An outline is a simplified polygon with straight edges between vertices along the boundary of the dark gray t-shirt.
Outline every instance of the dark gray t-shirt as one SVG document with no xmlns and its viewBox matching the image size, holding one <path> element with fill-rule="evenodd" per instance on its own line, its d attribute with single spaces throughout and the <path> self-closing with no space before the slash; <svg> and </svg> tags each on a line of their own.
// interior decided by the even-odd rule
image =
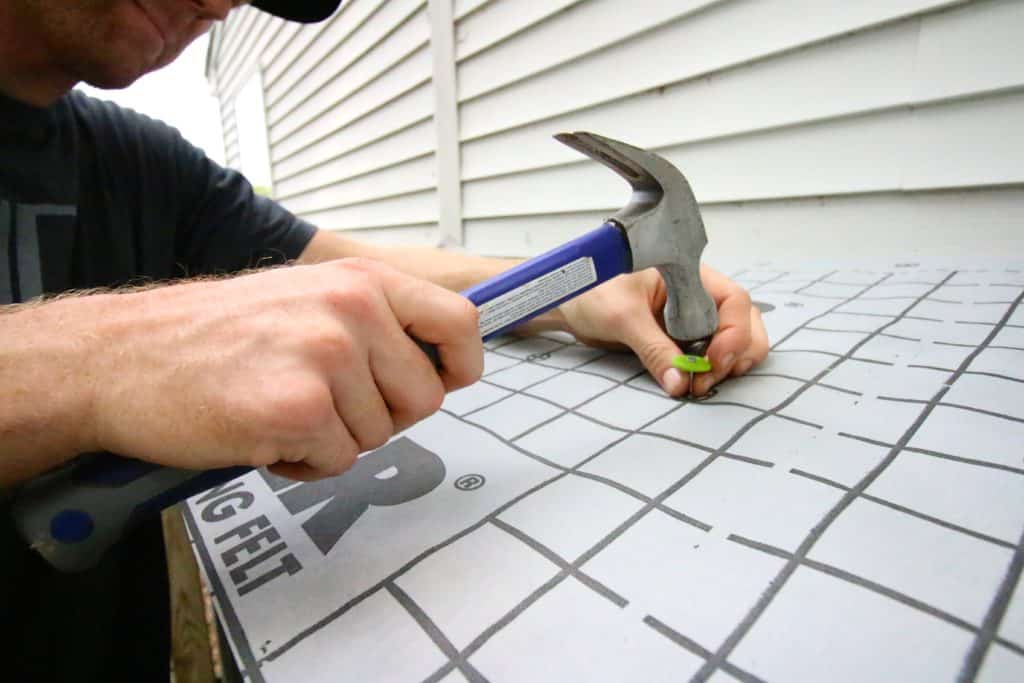
<svg viewBox="0 0 1024 683">
<path fill-rule="evenodd" d="M 316 230 L 268 199 L 256 196 L 240 174 L 218 166 L 166 124 L 74 91 L 46 109 L 31 107 L 0 95 L 0 305 L 27 300 L 44 293 L 235 271 L 297 258 Z M 20 541 L 10 525 L 8 512 L 0 503 L 0 612 L 3 622 L 0 650 L 5 680 L 61 680 L 144 681 L 167 680 L 169 606 L 159 519 L 152 520 L 124 539 L 95 570 L 70 576 L 53 571 Z"/>
</svg>

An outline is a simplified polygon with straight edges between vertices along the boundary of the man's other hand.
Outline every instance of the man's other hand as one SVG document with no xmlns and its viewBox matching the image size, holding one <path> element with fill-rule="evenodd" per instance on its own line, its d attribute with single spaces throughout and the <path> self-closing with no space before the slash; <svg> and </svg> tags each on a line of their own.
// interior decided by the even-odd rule
<svg viewBox="0 0 1024 683">
<path fill-rule="evenodd" d="M 584 343 L 611 348 L 628 347 L 634 351 L 651 374 L 669 395 L 678 397 L 690 391 L 688 375 L 674 368 L 670 361 L 682 351 L 665 332 L 662 317 L 666 296 L 665 283 L 656 269 L 648 270 L 620 276 L 562 305 L 560 309 L 569 330 Z M 706 353 L 712 364 L 712 372 L 696 376 L 692 393 L 702 396 L 725 377 L 743 375 L 768 355 L 769 342 L 759 310 L 753 306 L 747 291 L 724 275 L 702 264 L 701 275 L 704 286 L 718 307 L 720 325 Z"/>
</svg>

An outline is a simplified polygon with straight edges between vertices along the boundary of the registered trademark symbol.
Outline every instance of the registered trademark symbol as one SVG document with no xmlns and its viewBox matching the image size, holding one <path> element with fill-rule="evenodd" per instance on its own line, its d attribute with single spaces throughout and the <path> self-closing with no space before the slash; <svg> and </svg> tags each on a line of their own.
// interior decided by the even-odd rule
<svg viewBox="0 0 1024 683">
<path fill-rule="evenodd" d="M 459 477 L 454 483 L 454 485 L 458 490 L 465 491 L 470 491 L 478 489 L 484 485 L 486 481 L 485 476 L 478 474 L 468 474 Z"/>
</svg>

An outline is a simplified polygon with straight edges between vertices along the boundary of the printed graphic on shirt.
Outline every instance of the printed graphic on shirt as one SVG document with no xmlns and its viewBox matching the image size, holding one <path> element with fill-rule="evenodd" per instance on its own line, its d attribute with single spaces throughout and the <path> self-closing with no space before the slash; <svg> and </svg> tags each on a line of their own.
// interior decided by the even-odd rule
<svg viewBox="0 0 1024 683">
<path fill-rule="evenodd" d="M 18 203 L 0 199 L 0 287 L 0 304 L 17 303 L 29 300 L 46 292 L 56 292 L 67 288 L 71 280 L 71 256 L 75 233 L 76 207 L 72 205 Z"/>
</svg>

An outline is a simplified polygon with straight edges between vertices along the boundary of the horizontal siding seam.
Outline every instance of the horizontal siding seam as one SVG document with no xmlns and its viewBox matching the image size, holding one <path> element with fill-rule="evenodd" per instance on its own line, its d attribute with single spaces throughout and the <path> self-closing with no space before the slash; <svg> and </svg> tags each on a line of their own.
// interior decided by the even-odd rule
<svg viewBox="0 0 1024 683">
<path fill-rule="evenodd" d="M 432 81 L 430 75 L 412 85 L 408 88 L 356 117 L 347 121 L 342 125 L 327 132 L 298 148 L 281 157 L 272 159 L 275 164 L 288 160 L 301 152 L 305 151 L 318 144 L 327 138 L 355 123 L 364 119 L 381 110 L 400 98 Z M 378 140 L 390 136 L 395 131 L 386 131 L 373 140 Z M 414 123 L 419 123 L 432 117 L 432 115 L 417 119 Z M 404 126 L 396 130 L 403 130 L 409 126 Z"/>
<path fill-rule="evenodd" d="M 472 51 L 457 57 L 455 61 L 456 65 L 486 51 L 504 43 L 538 25 L 572 9 L 589 0 L 575 0 L 574 2 L 542 16 L 516 30 L 503 35 L 488 43 L 482 45 Z M 471 16 L 486 7 L 490 2 L 481 5 L 457 20 L 456 26 L 467 17 Z M 679 17 L 668 20 L 673 22 L 684 15 L 679 15 Z"/>
<path fill-rule="evenodd" d="M 384 201 L 389 200 L 416 195 L 420 195 L 436 191 L 437 187 L 436 181 L 434 183 L 411 188 L 403 190 L 343 203 L 333 204 L 318 207 L 314 209 L 307 209 L 305 213 L 318 213 L 361 206 L 369 205 Z M 275 201 L 286 201 L 282 198 L 275 198 Z"/>
<path fill-rule="evenodd" d="M 288 131 L 278 143 L 285 139 L 292 132 L 324 116 L 329 110 L 341 105 L 359 94 L 367 88 L 377 83 L 385 76 L 392 72 L 414 56 L 425 46 L 429 44 L 429 40 L 416 45 L 413 49 L 354 90 L 348 93 L 339 99 L 330 101 L 299 125 Z M 272 131 L 284 123 L 287 113 L 277 118 L 268 127 L 268 131 Z M 305 100 L 310 99 L 321 92 L 326 87 L 331 83 L 325 82 Z M 419 81 L 413 86 L 400 94 L 404 94 L 430 80 L 429 77 Z M 377 111 L 380 107 L 375 107 L 370 111 Z M 360 117 L 351 121 L 358 121 Z M 392 97 L 388 102 L 394 101 Z"/>
<path fill-rule="evenodd" d="M 658 153 L 670 149 L 699 146 L 734 139 L 738 139 L 805 127 L 871 117 L 900 111 L 913 112 L 963 102 L 993 100 L 1007 96 L 1024 93 L 1024 84 L 1020 85 L 982 89 L 973 92 L 909 102 L 902 102 L 887 106 L 847 110 L 837 114 L 813 117 L 754 128 L 747 128 L 697 139 L 671 141 L 648 147 L 649 151 Z M 578 160 L 528 166 L 514 170 L 475 176 L 467 175 L 462 178 L 465 183 L 527 174 L 543 170 L 568 167 L 588 163 L 588 159 L 582 158 Z M 522 126 L 515 126 L 498 132 L 506 132 Z M 490 137 L 493 133 L 486 136 L 477 136 L 474 140 Z M 533 125 L 546 119 L 524 125 Z"/>
<path fill-rule="evenodd" d="M 462 15 L 455 17 L 456 23 L 479 12 L 492 4 L 498 0 L 486 0 L 475 7 L 469 11 Z"/>
<path fill-rule="evenodd" d="M 885 198 L 883 197 L 902 198 L 919 195 L 935 195 L 947 193 L 981 193 L 1010 190 L 1024 190 L 1024 182 L 1018 183 L 997 183 L 981 185 L 945 185 L 925 188 L 839 191 L 826 194 L 807 194 L 777 195 L 762 197 L 718 199 L 697 202 L 700 208 L 713 207 L 736 207 L 791 202 L 817 202 L 832 199 Z M 620 206 L 582 208 L 577 210 L 546 211 L 523 213 L 501 213 L 464 215 L 464 221 L 483 221 L 505 219 L 544 217 L 570 217 L 578 215 L 589 215 L 597 213 L 613 213 L 621 208 Z"/>
<path fill-rule="evenodd" d="M 430 42 L 429 38 L 415 45 L 393 62 L 340 99 L 328 102 L 305 121 L 311 121 L 323 114 L 328 110 L 344 102 L 378 81 L 408 60 L 417 52 Z M 372 51 L 378 44 L 372 44 L 339 71 L 329 77 L 306 96 L 287 110 L 275 116 L 275 122 L 270 127 L 272 128 L 283 122 L 287 116 L 319 94 L 336 79 L 341 77 L 361 59 Z M 381 42 L 401 28 L 416 16 L 422 8 L 417 9 L 397 24 L 382 38 Z"/>
<path fill-rule="evenodd" d="M 781 195 L 769 197 L 754 197 L 747 199 L 720 199 L 697 203 L 701 206 L 732 206 L 761 205 L 786 202 L 813 202 L 834 199 L 899 198 L 930 195 L 974 193 L 982 194 L 995 191 L 1018 190 L 1024 189 L 1024 182 L 1018 183 L 999 183 L 967 185 L 940 185 L 923 188 L 871 190 L 856 190 L 836 192 L 825 194 L 805 194 Z"/>
<path fill-rule="evenodd" d="M 223 23 L 216 23 L 210 30 L 204 62 L 204 76 L 209 80 L 213 80 L 217 72 L 218 62 L 218 52 L 219 46 L 223 38 L 224 27 Z"/>
<path fill-rule="evenodd" d="M 261 12 L 251 8 L 246 8 L 250 11 L 242 20 L 238 27 L 237 31 L 228 34 L 222 46 L 221 61 L 226 67 L 230 65 L 238 55 L 239 49 L 245 42 L 249 32 L 254 24 L 263 16 Z"/>
<path fill-rule="evenodd" d="M 569 64 L 580 61 L 607 49 L 607 45 L 596 45 L 594 48 L 520 76 L 514 79 L 478 93 L 471 97 L 459 100 L 459 104 L 468 103 L 544 74 L 558 70 Z M 637 39 L 645 35 L 662 29 L 681 20 L 689 18 L 698 14 L 716 9 L 723 4 L 723 0 L 718 0 L 685 12 L 619 38 L 618 43 Z M 494 43 L 491 47 L 499 45 L 507 39 L 522 32 L 521 31 L 507 35 L 505 39 Z M 570 10 L 579 5 L 573 5 L 565 9 Z M 457 64 L 465 60 L 459 59 Z"/>
<path fill-rule="evenodd" d="M 331 26 L 342 20 L 351 4 L 343 2 L 340 10 L 327 20 L 316 25 L 318 30 L 310 37 L 309 46 L 323 36 Z M 277 74 L 263 86 L 266 93 L 289 73 L 298 61 L 304 54 L 306 50 L 301 50 L 285 64 L 281 68 Z M 342 40 L 346 40 L 351 35 L 371 17 L 382 8 L 386 1 L 384 0 L 378 7 L 348 32 Z M 273 103 L 268 103 L 268 108 Z"/>
<path fill-rule="evenodd" d="M 333 232 L 344 233 L 366 231 L 389 230 L 397 231 L 430 228 L 437 228 L 437 221 L 433 222 L 399 223 L 394 224 L 374 225 L 338 229 L 324 228 Z M 296 214 L 304 218 L 310 214 Z"/>
<path fill-rule="evenodd" d="M 288 28 L 289 22 L 285 21 L 279 21 L 277 24 L 277 29 L 268 42 L 268 47 L 274 44 L 280 37 L 286 28 Z M 265 63 L 268 64 L 276 60 L 278 56 L 284 49 L 287 45 L 287 42 L 282 42 L 277 48 L 273 54 L 267 54 Z"/>
<path fill-rule="evenodd" d="M 312 192 L 326 189 L 334 186 L 406 164 L 415 161 L 421 160 L 434 155 L 435 151 L 430 151 L 404 158 L 351 175 L 335 178 L 328 182 L 306 188 L 300 191 L 287 194 L 276 195 L 275 199 L 282 201 L 303 196 Z M 306 173 L 309 169 L 304 170 L 291 176 L 278 179 L 279 182 L 288 178 L 294 179 L 296 175 Z"/>
<path fill-rule="evenodd" d="M 862 25 L 854 29 L 824 34 L 816 39 L 766 52 L 759 55 L 688 75 L 680 79 L 662 84 L 656 87 L 669 87 L 735 68 L 747 66 L 802 50 L 814 48 L 828 42 L 863 33 L 903 22 L 918 21 L 924 17 L 949 11 L 972 0 L 949 0 L 949 1 L 915 13 L 906 13 Z M 591 55 L 598 53 L 601 49 L 596 49 L 548 66 L 459 101 L 460 105 L 470 103 L 487 96 L 586 58 Z M 717 10 L 723 4 L 719 2 L 700 7 L 678 17 L 640 31 L 627 37 L 629 39 L 659 30 L 681 18 L 688 17 L 704 12 Z M 561 111 L 552 116 L 557 116 L 632 97 L 651 91 L 651 86 L 639 90 L 627 92 L 607 100 L 588 104 L 583 107 Z M 517 125 L 527 125 L 531 122 Z"/>
<path fill-rule="evenodd" d="M 265 91 L 277 84 L 291 67 L 301 56 L 305 48 L 316 39 L 319 34 L 315 34 L 309 37 L 308 41 L 298 48 L 294 48 L 305 40 L 302 31 L 309 25 L 286 22 L 295 28 L 290 38 L 281 45 L 273 61 L 267 63 L 267 79 L 265 83 Z M 296 50 L 295 54 L 288 60 L 287 53 L 292 49 Z M 324 26 L 320 30 L 327 30 Z"/>
<path fill-rule="evenodd" d="M 560 111 L 535 119 L 461 138 L 461 142 L 468 143 L 560 118 L 570 114 L 592 111 L 659 91 L 686 85 L 713 76 L 724 75 L 736 70 L 749 68 L 753 65 L 800 52 L 816 49 L 824 44 L 876 29 L 882 26 L 875 26 L 870 28 L 847 32 L 840 36 L 830 36 L 823 39 L 763 54 L 753 58 L 730 63 L 710 70 L 701 71 L 661 85 L 628 92 L 614 97 L 590 103 L 586 105 Z M 1002 92 L 1003 88 L 996 89 L 982 89 L 954 96 L 949 96 L 949 100 L 971 97 L 976 94 L 986 94 L 990 92 Z M 893 25 L 920 21 L 919 14 L 889 22 Z M 1006 90 L 1014 89 L 1018 86 L 1009 86 Z M 934 99 L 941 102 L 943 97 Z M 919 100 L 925 104 L 929 100 Z"/>
<path fill-rule="evenodd" d="M 237 44 L 229 60 L 225 62 L 225 68 L 221 75 L 222 80 L 226 82 L 231 80 L 228 74 L 236 72 L 251 60 L 253 49 L 264 29 L 272 23 L 273 19 L 271 15 L 259 12 L 246 28 L 241 39 Z M 261 27 L 257 32 L 257 27 Z"/>
<path fill-rule="evenodd" d="M 229 66 L 222 77 L 223 89 L 225 93 L 234 94 L 239 90 L 243 74 L 250 70 L 250 66 L 260 67 L 258 53 L 253 53 L 256 47 L 269 27 L 273 25 L 273 21 L 266 21 L 262 25 L 246 55 Z"/>
<path fill-rule="evenodd" d="M 280 176 L 279 180 L 284 181 L 296 178 L 296 177 L 331 163 L 335 162 L 352 153 L 358 151 L 403 132 L 433 118 L 433 115 L 428 115 L 415 121 L 396 129 L 387 132 L 370 140 L 348 149 L 344 150 L 329 158 L 311 165 L 305 166 L 300 170 L 291 173 L 287 175 Z M 402 161 L 406 161 L 417 158 L 423 155 L 418 155 Z"/>
<path fill-rule="evenodd" d="M 244 10 L 231 13 L 222 24 L 224 31 L 222 38 L 218 47 L 218 58 L 222 57 L 227 46 L 230 41 L 235 39 L 234 37 L 238 32 L 239 24 L 245 17 Z"/>
<path fill-rule="evenodd" d="M 342 70 L 335 75 L 326 79 L 322 84 L 317 86 L 315 92 L 319 92 L 333 80 L 350 69 L 353 64 L 373 50 L 378 44 L 382 43 L 399 28 L 409 23 L 410 19 L 423 9 L 423 3 L 421 2 L 389 30 L 377 43 L 373 43 L 353 57 Z M 317 71 L 323 66 L 325 61 L 341 47 L 355 36 L 359 28 L 364 27 L 387 3 L 383 2 L 360 23 L 358 27 L 348 32 L 342 40 L 337 43 L 320 58 L 316 60 L 309 69 L 309 74 Z M 266 106 L 268 112 L 289 93 L 285 90 Z M 290 114 L 301 104 L 310 97 L 306 96 L 297 104 L 282 114 L 278 119 L 279 121 Z"/>
</svg>

